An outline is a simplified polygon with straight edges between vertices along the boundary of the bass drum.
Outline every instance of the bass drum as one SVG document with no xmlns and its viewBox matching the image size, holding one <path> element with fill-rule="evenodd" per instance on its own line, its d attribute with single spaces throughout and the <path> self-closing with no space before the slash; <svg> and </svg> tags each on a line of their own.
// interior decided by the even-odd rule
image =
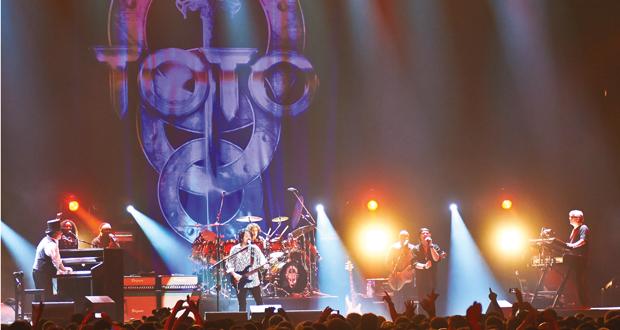
<svg viewBox="0 0 620 330">
<path fill-rule="evenodd" d="M 300 263 L 296 262 L 287 262 L 281 269 L 279 274 L 278 283 L 279 288 L 285 291 L 288 295 L 295 294 L 301 294 L 305 289 L 307 285 L 307 271 Z"/>
</svg>

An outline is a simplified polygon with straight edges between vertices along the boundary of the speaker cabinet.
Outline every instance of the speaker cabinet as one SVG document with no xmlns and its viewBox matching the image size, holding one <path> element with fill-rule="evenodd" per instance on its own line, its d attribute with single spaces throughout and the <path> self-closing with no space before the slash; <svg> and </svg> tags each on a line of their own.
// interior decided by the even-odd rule
<svg viewBox="0 0 620 330">
<path fill-rule="evenodd" d="M 86 312 L 90 312 L 90 311 L 108 314 L 112 320 L 120 321 L 119 317 L 116 314 L 115 301 L 108 296 L 85 296 L 85 308 Z"/>
<path fill-rule="evenodd" d="M 158 298 L 155 291 L 139 292 L 141 291 L 127 291 L 126 289 L 124 299 L 124 321 L 128 321 L 134 319 L 141 320 L 143 316 L 151 315 L 152 311 L 157 308 L 157 302 Z"/>
<path fill-rule="evenodd" d="M 75 305 L 73 301 L 66 302 L 43 302 L 43 309 L 41 319 L 46 319 L 54 322 L 59 325 L 63 326 L 67 326 L 70 322 L 71 317 L 75 312 Z M 32 302 L 33 311 L 38 308 L 39 302 Z"/>
</svg>

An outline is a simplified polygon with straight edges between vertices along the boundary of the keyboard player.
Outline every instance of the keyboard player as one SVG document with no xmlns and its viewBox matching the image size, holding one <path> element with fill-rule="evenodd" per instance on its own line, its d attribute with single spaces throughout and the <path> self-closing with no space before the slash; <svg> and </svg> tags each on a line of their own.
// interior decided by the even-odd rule
<svg viewBox="0 0 620 330">
<path fill-rule="evenodd" d="M 64 266 L 61 259 L 58 245 L 58 241 L 62 233 L 60 225 L 60 219 L 47 220 L 46 236 L 42 238 L 37 247 L 35 255 L 35 260 L 33 266 L 33 277 L 36 289 L 44 289 L 44 294 L 47 300 L 53 296 L 52 279 L 56 274 L 66 274 L 72 272 L 72 268 Z"/>
<path fill-rule="evenodd" d="M 590 231 L 588 227 L 584 223 L 584 213 L 580 210 L 573 210 L 569 212 L 569 223 L 573 228 L 570 235 L 569 240 L 566 245 L 570 250 L 565 257 L 567 264 L 575 274 L 576 283 L 579 299 L 582 306 L 588 306 L 587 291 L 586 271 L 588 260 L 589 239 Z"/>
</svg>

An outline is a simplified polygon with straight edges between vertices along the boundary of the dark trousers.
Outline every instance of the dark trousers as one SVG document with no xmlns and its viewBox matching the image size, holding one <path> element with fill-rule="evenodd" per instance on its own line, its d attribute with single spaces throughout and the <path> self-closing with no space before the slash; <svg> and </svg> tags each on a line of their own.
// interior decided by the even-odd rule
<svg viewBox="0 0 620 330">
<path fill-rule="evenodd" d="M 261 289 L 260 285 L 255 287 L 249 288 L 242 288 L 238 290 L 237 295 L 238 300 L 239 304 L 239 311 L 246 311 L 247 305 L 247 296 L 248 292 L 251 292 L 253 297 L 256 302 L 257 305 L 262 305 L 263 303 L 262 297 L 261 294 Z"/>
<path fill-rule="evenodd" d="M 586 275 L 587 267 L 587 259 L 583 258 L 578 258 L 573 262 L 572 269 L 575 274 L 575 280 L 576 288 L 578 293 L 578 297 L 582 306 L 589 306 L 589 302 L 588 295 Z"/>
<path fill-rule="evenodd" d="M 53 297 L 53 280 L 52 282 L 53 275 L 48 272 L 36 270 L 33 270 L 33 277 L 36 289 L 44 289 L 44 296 L 47 301 Z"/>
<path fill-rule="evenodd" d="M 434 290 L 436 289 L 436 272 L 431 269 L 429 270 L 417 270 L 415 275 L 416 279 L 416 284 L 418 299 L 420 301 L 423 299 Z"/>
</svg>

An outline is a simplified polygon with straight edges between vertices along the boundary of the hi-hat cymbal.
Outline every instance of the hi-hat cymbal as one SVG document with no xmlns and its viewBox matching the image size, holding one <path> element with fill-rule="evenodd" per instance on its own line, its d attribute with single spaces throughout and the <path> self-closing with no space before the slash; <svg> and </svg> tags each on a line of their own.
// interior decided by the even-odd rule
<svg viewBox="0 0 620 330">
<path fill-rule="evenodd" d="M 274 218 L 270 221 L 277 223 L 283 222 L 288 220 L 289 218 L 285 216 L 281 216 Z"/>
<path fill-rule="evenodd" d="M 258 222 L 262 220 L 262 218 L 257 216 L 246 216 L 238 218 L 237 217 L 236 221 L 241 222 Z"/>
</svg>

